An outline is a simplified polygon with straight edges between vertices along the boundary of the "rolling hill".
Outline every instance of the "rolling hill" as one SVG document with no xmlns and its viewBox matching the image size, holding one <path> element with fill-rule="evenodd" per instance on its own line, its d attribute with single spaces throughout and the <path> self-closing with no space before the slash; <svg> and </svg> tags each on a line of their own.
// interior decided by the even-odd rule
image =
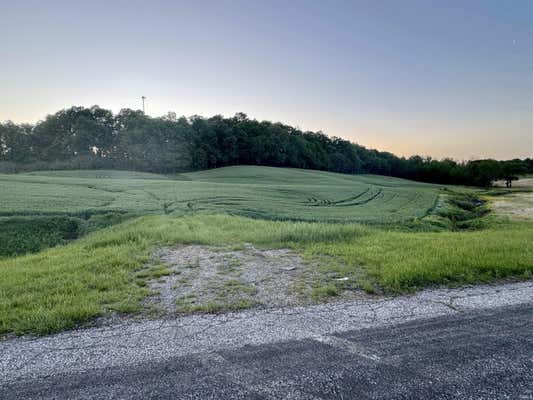
<svg viewBox="0 0 533 400">
<path fill-rule="evenodd" d="M 0 215 L 5 216 L 47 214 L 89 215 L 113 212 L 144 214 L 161 213 L 165 214 L 224 213 L 273 220 L 382 223 L 408 220 L 425 216 L 434 206 L 438 196 L 439 186 L 419 183 L 395 178 L 370 175 L 349 175 L 326 172 L 294 169 L 250 166 L 236 166 L 171 176 L 123 171 L 50 171 L 13 175 L 0 175 L 0 181 L 3 189 L 0 194 Z"/>
</svg>

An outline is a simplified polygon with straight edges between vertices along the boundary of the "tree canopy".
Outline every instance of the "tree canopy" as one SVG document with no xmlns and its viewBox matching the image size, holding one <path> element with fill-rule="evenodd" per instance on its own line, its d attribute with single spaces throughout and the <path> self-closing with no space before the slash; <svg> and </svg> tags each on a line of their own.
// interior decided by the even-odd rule
<svg viewBox="0 0 533 400">
<path fill-rule="evenodd" d="M 89 108 L 73 107 L 59 111 L 34 125 L 9 122 L 0 123 L 0 168 L 3 172 L 36 169 L 64 169 L 105 168 L 126 169 L 165 173 L 205 169 L 242 164 L 313 169 L 353 174 L 366 173 L 386 175 L 436 183 L 490 186 L 495 180 L 504 179 L 509 187 L 520 174 L 533 173 L 533 159 L 504 161 L 482 160 L 459 162 L 451 159 L 437 160 L 427 157 L 414 156 L 409 158 L 399 157 L 387 152 L 373 150 L 337 137 L 330 137 L 321 132 L 302 131 L 289 125 L 251 119 L 242 112 L 228 119 L 218 115 L 208 118 L 198 116 L 176 118 L 175 112 L 163 117 L 153 118 L 138 110 L 124 109 L 115 115 L 109 110 L 94 106 Z"/>
</svg>

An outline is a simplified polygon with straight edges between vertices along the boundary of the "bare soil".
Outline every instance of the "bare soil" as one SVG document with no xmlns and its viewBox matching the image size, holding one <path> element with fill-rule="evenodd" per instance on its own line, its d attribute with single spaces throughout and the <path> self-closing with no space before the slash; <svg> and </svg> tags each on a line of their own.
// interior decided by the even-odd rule
<svg viewBox="0 0 533 400">
<path fill-rule="evenodd" d="M 287 249 L 259 249 L 247 243 L 242 249 L 234 249 L 195 245 L 183 245 L 159 250 L 155 255 L 155 259 L 167 266 L 171 273 L 152 281 L 150 285 L 155 294 L 147 299 L 147 305 L 157 307 L 168 315 L 179 313 L 228 311 L 255 307 L 268 308 L 277 308 L 309 304 L 316 302 L 312 295 L 314 288 L 322 286 L 326 279 L 345 290 L 340 290 L 331 296 L 331 300 L 343 300 L 368 297 L 364 292 L 354 287 L 348 278 L 333 276 L 324 276 L 324 272 L 319 272 L 318 261 L 307 261 L 294 251 Z"/>
<path fill-rule="evenodd" d="M 528 193 L 517 193 L 511 194 L 497 198 L 493 203 L 493 210 L 498 214 L 503 215 L 516 220 L 533 220 L 533 192 Z"/>
<path fill-rule="evenodd" d="M 522 178 L 516 181 L 513 181 L 512 186 L 518 188 L 529 187 L 533 188 L 533 178 Z M 501 180 L 503 181 L 496 181 L 493 185 L 500 187 L 506 187 L 505 182 L 505 181 Z"/>
</svg>

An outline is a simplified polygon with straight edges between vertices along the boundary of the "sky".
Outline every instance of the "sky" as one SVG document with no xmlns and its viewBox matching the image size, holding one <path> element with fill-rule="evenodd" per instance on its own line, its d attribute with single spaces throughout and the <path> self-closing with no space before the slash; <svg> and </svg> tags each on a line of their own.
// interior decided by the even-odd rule
<svg viewBox="0 0 533 400">
<path fill-rule="evenodd" d="M 54 1 L 0 0 L 0 121 L 35 122 L 60 109 L 76 105 L 97 105 L 117 112 L 122 108 L 141 109 L 141 96 L 146 96 L 146 114 L 159 117 L 172 110 L 179 115 L 230 116 L 243 111 L 251 118 L 279 121 L 305 129 L 341 137 L 368 147 L 406 156 L 417 154 L 438 158 L 451 157 L 456 159 L 533 157 L 533 0 L 434 1 L 297 1 L 187 1 Z"/>
</svg>

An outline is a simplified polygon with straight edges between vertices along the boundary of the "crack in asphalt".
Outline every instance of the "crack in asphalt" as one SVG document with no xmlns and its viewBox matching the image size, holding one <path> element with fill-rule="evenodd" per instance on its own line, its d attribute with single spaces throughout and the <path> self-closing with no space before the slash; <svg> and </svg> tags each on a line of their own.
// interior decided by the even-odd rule
<svg viewBox="0 0 533 400">
<path fill-rule="evenodd" d="M 461 298 L 458 296 L 452 296 L 446 301 L 439 300 L 433 301 L 429 300 L 429 301 L 437 304 L 441 304 L 451 309 L 456 312 L 460 313 L 464 313 L 465 312 L 461 308 L 454 304 L 455 300 Z"/>
</svg>

